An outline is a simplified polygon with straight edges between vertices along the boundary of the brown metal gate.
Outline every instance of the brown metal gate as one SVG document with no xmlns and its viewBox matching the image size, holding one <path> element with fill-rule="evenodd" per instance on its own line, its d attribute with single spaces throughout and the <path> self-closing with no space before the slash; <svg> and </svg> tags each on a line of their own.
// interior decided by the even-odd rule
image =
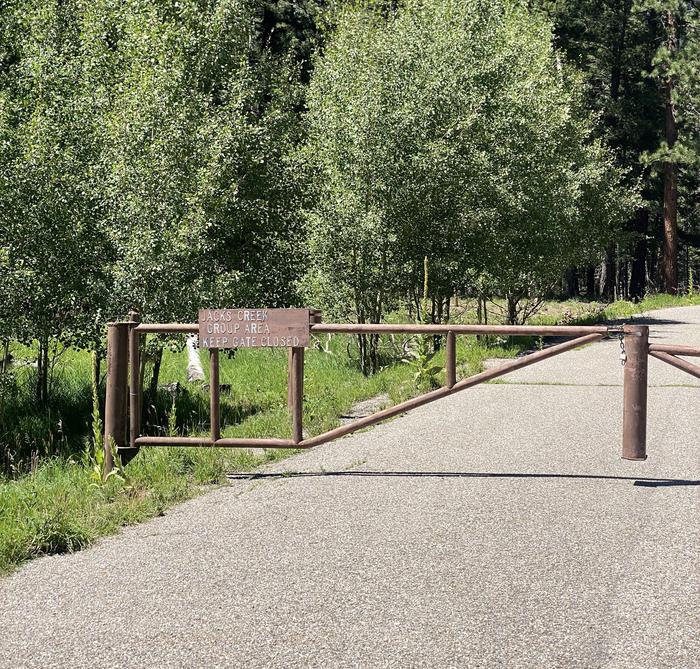
<svg viewBox="0 0 700 669">
<path fill-rule="evenodd" d="M 198 334 L 198 324 L 140 324 L 137 313 L 132 312 L 128 321 L 108 324 L 108 363 L 105 414 L 105 466 L 108 472 L 113 466 L 111 444 L 115 445 L 119 456 L 126 462 L 143 446 L 250 447 L 305 449 L 330 441 L 420 406 L 606 337 L 619 337 L 623 347 L 624 377 L 623 400 L 623 438 L 622 459 L 646 460 L 647 386 L 648 355 L 653 356 L 700 378 L 700 368 L 675 356 L 700 356 L 700 350 L 681 346 L 649 345 L 649 327 L 632 325 L 616 326 L 551 326 L 372 324 L 328 324 L 320 322 L 320 312 L 309 310 L 311 334 L 400 334 L 441 335 L 446 337 L 446 382 L 444 386 L 319 435 L 304 439 L 302 433 L 304 366 L 304 347 L 288 348 L 288 404 L 292 428 L 292 439 L 256 439 L 222 438 L 220 432 L 219 391 L 219 349 L 210 348 L 210 435 L 206 437 L 161 437 L 141 435 L 140 347 L 142 336 L 150 333 L 173 334 Z M 456 336 L 479 335 L 569 337 L 573 339 L 521 357 L 459 381 L 456 375 Z"/>
</svg>

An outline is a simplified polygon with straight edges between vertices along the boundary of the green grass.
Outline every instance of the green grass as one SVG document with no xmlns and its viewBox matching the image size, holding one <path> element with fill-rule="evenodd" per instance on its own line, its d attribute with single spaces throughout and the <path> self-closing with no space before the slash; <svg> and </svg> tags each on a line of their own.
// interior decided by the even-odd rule
<svg viewBox="0 0 700 669">
<path fill-rule="evenodd" d="M 693 294 L 676 296 L 660 294 L 652 295 L 637 303 L 626 301 L 617 301 L 613 303 L 604 303 L 592 301 L 572 300 L 561 302 L 547 303 L 541 311 L 531 319 L 531 323 L 544 325 L 557 324 L 573 324 L 582 325 L 602 323 L 612 321 L 628 319 L 636 315 L 664 308 L 700 305 L 700 291 Z"/>
<path fill-rule="evenodd" d="M 209 485 L 221 483 L 230 471 L 250 471 L 261 464 L 288 456 L 290 451 L 168 448 L 146 448 L 124 469 L 125 481 L 114 477 L 99 485 L 89 467 L 84 467 L 81 455 L 89 441 L 92 400 L 90 383 L 91 365 L 90 353 L 68 349 L 60 355 L 54 371 L 52 403 L 48 411 L 35 406 L 31 392 L 34 370 L 26 363 L 14 368 L 12 387 L 0 387 L 0 454 L 5 460 L 0 473 L 0 574 L 9 572 L 35 556 L 78 550 L 122 527 L 158 515 L 174 504 L 201 493 Z M 415 386 L 413 367 L 400 361 L 403 337 L 384 337 L 381 350 L 384 367 L 369 379 L 359 372 L 350 338 L 338 336 L 330 338 L 322 337 L 306 353 L 304 401 L 304 426 L 306 435 L 315 435 L 337 425 L 340 417 L 359 401 L 385 393 L 393 404 L 423 391 Z M 228 437 L 290 437 L 290 423 L 286 406 L 286 352 L 282 350 L 238 350 L 233 357 L 221 356 L 220 383 L 231 385 L 231 395 L 221 395 L 222 433 Z M 208 430 L 209 397 L 198 384 L 186 383 L 187 352 L 168 350 L 163 357 L 160 384 L 179 382 L 182 389 L 176 398 L 176 425 L 170 425 L 172 397 L 164 388 L 148 401 L 151 434 L 205 434 Z M 531 323 L 590 323 L 622 318 L 661 307 L 700 304 L 700 296 L 684 297 L 654 296 L 639 304 L 617 303 L 610 305 L 582 302 L 550 303 Z M 511 357 L 534 342 L 459 337 L 457 350 L 460 377 L 479 371 L 486 357 Z M 35 359 L 34 349 L 15 345 L 12 352 L 19 362 Z M 459 316 L 460 322 L 474 322 L 475 315 L 465 308 Z M 439 351 L 430 365 L 444 365 L 444 351 Z M 208 355 L 201 351 L 202 366 L 208 371 Z M 443 383 L 445 373 L 439 373 L 435 382 Z"/>
<path fill-rule="evenodd" d="M 0 377 L 0 472 L 22 472 L 31 466 L 31 461 L 49 456 L 67 456 L 79 446 L 87 432 L 87 425 L 92 407 L 91 384 L 91 356 L 88 352 L 68 348 L 60 350 L 50 379 L 51 403 L 48 408 L 40 407 L 36 402 L 33 394 L 36 371 L 31 365 L 36 359 L 36 348 L 15 344 L 10 348 L 15 362 L 10 373 Z"/>
<path fill-rule="evenodd" d="M 160 514 L 173 504 L 191 497 L 203 490 L 202 484 L 218 480 L 224 468 L 249 469 L 260 462 L 246 453 L 222 453 L 215 451 L 195 451 L 184 449 L 152 449 L 141 454 L 126 468 L 128 475 L 125 482 L 112 477 L 104 484 L 97 484 L 88 470 L 76 461 L 59 459 L 45 461 L 33 474 L 17 479 L 0 482 L 0 573 L 8 573 L 24 561 L 41 555 L 71 552 L 89 545 L 100 537 L 114 532 L 123 526 L 136 523 Z"/>
</svg>

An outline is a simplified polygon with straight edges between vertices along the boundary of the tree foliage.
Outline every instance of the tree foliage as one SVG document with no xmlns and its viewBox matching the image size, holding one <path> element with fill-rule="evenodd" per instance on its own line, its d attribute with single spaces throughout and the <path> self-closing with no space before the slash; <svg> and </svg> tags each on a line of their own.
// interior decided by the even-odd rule
<svg viewBox="0 0 700 669">
<path fill-rule="evenodd" d="M 293 54 L 273 53 L 261 37 L 261 21 L 254 3 L 243 0 L 196 1 L 128 0 L 122 3 L 80 0 L 17 0 L 2 13 L 0 65 L 0 191 L 2 292 L 1 335 L 46 344 L 51 337 L 83 346 L 98 346 L 105 320 L 121 317 L 135 307 L 146 320 L 191 320 L 201 304 L 260 303 L 272 306 L 292 303 L 302 250 L 300 204 L 305 196 L 304 173 L 294 161 L 293 150 L 301 140 L 301 68 Z"/>
<path fill-rule="evenodd" d="M 698 235 L 699 54 L 697 1 L 691 0 L 530 1 L 504 0 L 122 0 L 7 0 L 0 15 L 0 338 L 39 342 L 37 397 L 46 402 L 50 347 L 64 343 L 101 350 L 104 323 L 137 308 L 145 321 L 191 320 L 201 305 L 323 306 L 327 317 L 376 322 L 389 310 L 407 303 L 421 321 L 448 319 L 449 299 L 456 291 L 505 297 L 509 321 L 523 319 L 522 300 L 542 298 L 565 273 L 618 254 L 620 276 L 630 255 L 644 277 L 653 277 L 654 239 L 663 230 L 663 174 L 675 169 L 681 241 Z M 430 258 L 430 300 L 421 300 L 424 257 Z M 361 353 L 366 371 L 379 364 L 370 339 Z M 677 128 L 677 142 L 668 143 L 668 99 Z"/>
<path fill-rule="evenodd" d="M 493 289 L 512 296 L 515 302 L 537 286 L 544 291 L 568 265 L 595 256 L 613 234 L 631 200 L 605 146 L 592 136 L 592 120 L 584 109 L 581 79 L 558 60 L 551 46 L 550 25 L 517 4 L 462 0 L 448 3 L 416 2 L 387 17 L 363 10 L 351 10 L 341 17 L 337 32 L 317 66 L 309 93 L 309 159 L 315 161 L 320 183 L 318 201 L 308 225 L 312 256 L 311 282 L 324 308 L 350 308 L 358 320 L 379 320 L 387 307 L 420 284 L 423 257 L 431 258 L 432 289 L 444 297 L 478 277 L 487 277 Z"/>
<path fill-rule="evenodd" d="M 554 22 L 557 44 L 584 74 L 586 82 L 586 105 L 600 113 L 597 131 L 614 149 L 618 164 L 625 168 L 630 176 L 641 181 L 643 201 L 640 207 L 628 213 L 626 232 L 608 252 L 607 265 L 602 273 L 604 294 L 642 298 L 647 284 L 658 287 L 669 281 L 660 268 L 678 261 L 678 249 L 672 246 L 660 254 L 665 237 L 680 233 L 681 239 L 692 243 L 692 233 L 698 229 L 697 207 L 698 171 L 692 165 L 697 148 L 698 120 L 693 114 L 692 74 L 700 68 L 697 31 L 698 5 L 697 0 L 611 0 L 603 3 L 590 0 L 539 0 L 530 4 L 545 10 Z M 634 262 L 628 287 L 628 260 Z"/>
</svg>

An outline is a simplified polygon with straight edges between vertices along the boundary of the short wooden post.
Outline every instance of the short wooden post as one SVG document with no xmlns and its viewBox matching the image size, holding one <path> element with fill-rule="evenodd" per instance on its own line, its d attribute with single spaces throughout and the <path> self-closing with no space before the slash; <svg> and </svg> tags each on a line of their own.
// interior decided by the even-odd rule
<svg viewBox="0 0 700 669">
<path fill-rule="evenodd" d="M 114 468 L 112 445 L 117 449 L 123 448 L 126 443 L 126 411 L 128 360 L 127 354 L 128 336 L 128 323 L 109 323 L 107 327 L 107 365 L 104 432 L 104 454 L 103 473 L 105 477 Z"/>
<path fill-rule="evenodd" d="M 456 338 L 454 332 L 451 331 L 447 333 L 446 342 L 446 356 L 445 360 L 446 370 L 446 388 L 452 388 L 456 382 Z"/>
<path fill-rule="evenodd" d="M 628 326 L 623 327 L 626 358 L 624 370 L 623 409 L 623 445 L 622 458 L 630 460 L 646 460 L 647 398 L 648 362 L 648 346 L 649 326 Z"/>
<path fill-rule="evenodd" d="M 305 349 L 302 347 L 289 347 L 288 388 L 288 404 L 292 422 L 292 440 L 296 443 L 302 442 L 303 437 L 303 427 L 302 423 L 303 409 L 303 388 L 304 366 L 304 355 Z"/>
<path fill-rule="evenodd" d="M 214 442 L 220 439 L 220 394 L 219 371 L 219 349 L 210 349 L 210 411 L 211 437 Z"/>
</svg>

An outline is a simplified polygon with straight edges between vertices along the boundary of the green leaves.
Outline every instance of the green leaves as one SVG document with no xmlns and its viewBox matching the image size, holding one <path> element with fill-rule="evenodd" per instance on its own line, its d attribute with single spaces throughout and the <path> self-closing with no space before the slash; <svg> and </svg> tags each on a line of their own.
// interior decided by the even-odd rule
<svg viewBox="0 0 700 669">
<path fill-rule="evenodd" d="M 645 165 L 658 166 L 668 161 L 677 164 L 683 169 L 696 167 L 700 158 L 700 10 L 691 3 L 675 0 L 647 0 L 640 5 L 661 29 L 662 39 L 652 59 L 652 68 L 648 76 L 656 82 L 662 91 L 669 87 L 670 99 L 674 107 L 675 118 L 678 124 L 678 139 L 671 148 L 666 141 L 661 141 L 655 150 L 642 153 L 641 160 Z M 695 174 L 689 174 L 691 182 L 696 181 Z"/>
<path fill-rule="evenodd" d="M 347 10 L 316 69 L 309 93 L 309 145 L 307 155 L 319 174 L 319 197 L 308 223 L 315 294 L 326 310 L 341 302 L 352 302 L 357 319 L 378 320 L 388 305 L 419 287 L 424 255 L 433 263 L 433 295 L 446 296 L 470 277 L 488 276 L 498 292 L 526 291 L 536 284 L 543 288 L 557 280 L 565 267 L 593 258 L 612 236 L 635 197 L 621 187 L 622 176 L 605 145 L 592 139 L 593 121 L 584 110 L 582 79 L 552 51 L 550 25 L 517 3 L 464 0 L 452 3 L 430 2 L 408 3 L 403 10 L 387 18 L 361 10 Z"/>
<path fill-rule="evenodd" d="M 432 362 L 437 352 L 433 347 L 432 337 L 428 336 L 420 336 L 407 345 L 405 361 L 413 368 L 414 372 L 413 380 L 418 388 L 426 391 L 439 387 L 438 376 L 443 370 L 442 365 L 433 365 Z"/>
<path fill-rule="evenodd" d="M 28 340 L 43 334 L 85 346 L 98 339 L 106 319 L 122 318 L 131 307 L 141 310 L 144 320 L 191 320 L 200 304 L 249 303 L 280 305 L 294 302 L 294 280 L 302 257 L 300 203 L 305 197 L 305 175 L 291 154 L 303 137 L 299 112 L 302 102 L 299 66 L 282 52 L 273 55 L 262 41 L 257 11 L 248 0 L 220 0 L 208 3 L 185 0 L 173 6 L 153 0 L 107 2 L 28 0 L 15 3 L 0 16 L 0 252 L 0 333 Z"/>
</svg>

